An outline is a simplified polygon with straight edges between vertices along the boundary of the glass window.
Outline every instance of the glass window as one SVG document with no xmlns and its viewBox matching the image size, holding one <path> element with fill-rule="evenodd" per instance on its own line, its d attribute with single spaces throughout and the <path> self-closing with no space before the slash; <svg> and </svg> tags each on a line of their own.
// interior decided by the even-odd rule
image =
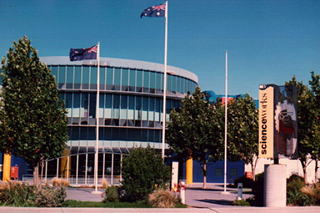
<svg viewBox="0 0 320 213">
<path fill-rule="evenodd" d="M 151 93 L 155 93 L 156 83 L 155 84 L 156 73 L 154 72 L 150 72 L 150 86 L 151 90 L 150 91 Z"/>
<path fill-rule="evenodd" d="M 106 72 L 106 68 L 104 67 L 100 67 L 100 89 L 103 90 L 105 89 Z"/>
<path fill-rule="evenodd" d="M 81 117 L 88 117 L 88 94 L 86 93 L 82 93 L 81 96 Z"/>
<path fill-rule="evenodd" d="M 121 74 L 121 69 L 119 68 L 115 68 L 114 71 L 114 85 L 116 90 L 120 90 L 120 86 Z"/>
<path fill-rule="evenodd" d="M 59 66 L 59 72 L 58 70 L 59 76 L 58 78 L 59 82 L 58 84 L 59 88 L 65 88 L 65 73 L 66 75 L 65 70 L 65 66 Z"/>
<path fill-rule="evenodd" d="M 127 91 L 128 89 L 129 84 L 128 79 L 129 81 L 128 73 L 129 75 L 128 69 L 122 69 L 122 79 L 121 83 L 122 85 L 122 89 L 123 91 Z"/>
<path fill-rule="evenodd" d="M 81 85 L 81 77 L 82 73 L 81 70 L 81 66 L 75 66 L 74 77 L 74 89 L 79 89 Z"/>
<path fill-rule="evenodd" d="M 84 66 L 83 68 L 82 83 L 82 88 L 85 89 L 89 89 L 89 68 L 88 66 Z"/>
<path fill-rule="evenodd" d="M 67 71 L 66 69 L 67 73 L 66 86 L 66 88 L 68 88 L 72 89 L 73 87 L 73 68 L 75 67 L 71 66 L 67 66 Z"/>
<path fill-rule="evenodd" d="M 135 91 L 135 86 L 136 78 L 135 80 L 136 71 L 134 70 L 129 70 L 129 77 L 130 75 L 129 80 L 129 90 L 131 91 Z"/>
<path fill-rule="evenodd" d="M 113 97 L 113 108 L 119 109 L 120 107 L 120 95 L 116 94 L 114 94 Z"/>
<path fill-rule="evenodd" d="M 108 67 L 107 70 L 107 86 L 106 84 L 107 88 L 105 89 L 110 90 L 112 89 L 113 81 L 113 68 Z"/>
<path fill-rule="evenodd" d="M 143 92 L 149 92 L 150 84 L 150 72 L 146 71 L 144 71 L 143 80 Z"/>
<path fill-rule="evenodd" d="M 80 94 L 78 93 L 74 93 L 73 96 L 73 107 L 72 112 L 73 110 L 72 115 L 74 117 L 80 117 Z"/>
<path fill-rule="evenodd" d="M 91 67 L 90 74 L 90 89 L 97 89 L 97 67 L 95 67 L 91 66 L 90 69 Z"/>
<path fill-rule="evenodd" d="M 137 70 L 136 73 L 136 84 L 137 82 L 136 87 L 136 91 L 138 92 L 142 92 L 142 86 L 143 88 L 142 81 L 143 79 L 142 72 L 141 70 Z"/>
<path fill-rule="evenodd" d="M 94 93 L 90 93 L 89 96 L 90 101 L 89 104 L 90 102 L 89 109 L 89 118 L 95 118 L 96 116 L 95 117 L 96 107 L 96 94 Z"/>
<path fill-rule="evenodd" d="M 157 91 L 157 92 L 161 92 L 162 88 L 163 88 L 162 75 L 161 73 L 155 73 L 155 87 Z"/>
</svg>

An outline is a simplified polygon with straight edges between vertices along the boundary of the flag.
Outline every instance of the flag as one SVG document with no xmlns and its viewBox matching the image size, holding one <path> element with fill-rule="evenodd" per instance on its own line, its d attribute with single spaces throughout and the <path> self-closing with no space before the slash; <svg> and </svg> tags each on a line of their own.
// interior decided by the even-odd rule
<svg viewBox="0 0 320 213">
<path fill-rule="evenodd" d="M 71 47 L 69 57 L 70 55 L 70 61 L 88 60 L 89 59 L 97 59 L 97 54 L 98 46 L 96 45 L 89 48 L 72 48 Z"/>
<path fill-rule="evenodd" d="M 166 4 L 162 4 L 160 5 L 152 6 L 147 8 L 140 14 L 140 18 L 145 17 L 143 16 L 150 17 L 163 17 L 165 16 Z"/>
</svg>

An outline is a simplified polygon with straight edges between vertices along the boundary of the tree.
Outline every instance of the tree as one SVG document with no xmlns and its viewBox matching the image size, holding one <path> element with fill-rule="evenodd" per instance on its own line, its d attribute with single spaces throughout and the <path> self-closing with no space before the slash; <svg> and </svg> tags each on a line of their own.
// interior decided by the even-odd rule
<svg viewBox="0 0 320 213">
<path fill-rule="evenodd" d="M 253 176 L 254 179 L 255 175 L 255 169 L 258 158 L 257 159 L 258 153 L 258 111 L 253 100 L 249 95 L 245 95 L 244 97 L 240 97 L 232 100 L 228 107 L 228 149 L 229 153 L 228 155 L 230 160 L 241 160 L 245 163 L 251 165 Z"/>
<path fill-rule="evenodd" d="M 66 111 L 59 97 L 54 78 L 51 74 L 47 66 L 40 62 L 36 49 L 31 46 L 30 41 L 27 37 L 23 37 L 18 42 L 14 42 L 12 48 L 10 48 L 6 58 L 2 59 L 3 80 L 1 97 L 3 101 L 3 106 L 0 111 L 2 115 L 0 119 L 2 141 L 0 147 L 1 151 L 19 156 L 25 159 L 28 164 L 34 168 L 34 182 L 38 183 L 38 165 L 40 161 L 50 158 L 54 158 L 59 156 L 64 148 L 67 140 L 67 124 Z"/>
<path fill-rule="evenodd" d="M 311 72 L 311 79 L 309 82 L 309 84 L 311 88 L 312 100 L 311 104 L 313 105 L 313 112 L 314 114 L 312 124 L 312 150 L 310 154 L 312 159 L 315 161 L 315 180 L 316 182 L 318 178 L 317 176 L 317 172 L 319 167 L 318 162 L 320 159 L 320 75 L 318 75 L 313 72 Z"/>
<path fill-rule="evenodd" d="M 206 188 L 207 164 L 208 160 L 216 161 L 222 159 L 223 149 L 223 137 L 222 133 L 223 125 L 223 109 L 220 103 L 211 105 L 205 98 L 205 95 L 201 92 L 200 88 L 196 88 L 194 94 L 186 96 L 182 101 L 182 107 L 177 111 L 173 110 L 170 114 L 170 121 L 168 124 L 168 129 L 166 133 L 166 140 L 170 147 L 185 160 L 189 158 L 190 156 L 200 162 L 203 174 L 203 187 Z"/>
<path fill-rule="evenodd" d="M 128 156 L 123 159 L 122 172 L 123 181 L 122 182 L 122 188 L 125 192 L 125 200 L 130 201 L 135 201 L 142 200 L 146 199 L 148 195 L 156 189 L 165 187 L 171 178 L 170 173 L 170 169 L 163 162 L 162 157 L 149 147 L 145 148 L 136 148 L 131 150 Z"/>
<path fill-rule="evenodd" d="M 311 161 L 308 160 L 308 156 L 311 155 L 311 157 L 315 158 L 319 152 L 319 123 L 318 126 L 316 122 L 320 123 L 319 122 L 317 116 L 319 109 L 319 103 L 315 103 L 317 102 L 315 97 L 313 91 L 316 91 L 316 86 L 315 82 L 310 82 L 311 87 L 315 87 L 311 90 L 305 85 L 301 82 L 298 82 L 294 76 L 289 82 L 286 82 L 286 85 L 292 85 L 297 87 L 298 91 L 298 110 L 297 114 L 298 124 L 298 158 L 300 161 L 303 169 L 305 182 L 307 182 L 307 178 L 306 169 Z M 312 72 L 312 80 L 314 75 Z"/>
</svg>

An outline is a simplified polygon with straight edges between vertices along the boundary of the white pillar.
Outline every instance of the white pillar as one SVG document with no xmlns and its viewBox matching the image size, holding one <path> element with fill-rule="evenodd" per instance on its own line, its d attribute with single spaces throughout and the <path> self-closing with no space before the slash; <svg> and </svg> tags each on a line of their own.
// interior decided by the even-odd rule
<svg viewBox="0 0 320 213">
<path fill-rule="evenodd" d="M 271 164 L 269 165 L 265 165 L 264 184 L 264 205 L 267 207 L 285 207 L 286 205 L 286 165 L 276 164 Z"/>
</svg>

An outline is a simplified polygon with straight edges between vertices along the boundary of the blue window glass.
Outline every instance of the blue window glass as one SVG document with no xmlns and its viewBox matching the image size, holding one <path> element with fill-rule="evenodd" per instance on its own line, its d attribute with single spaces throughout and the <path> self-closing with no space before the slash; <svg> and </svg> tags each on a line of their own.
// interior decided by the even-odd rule
<svg viewBox="0 0 320 213">
<path fill-rule="evenodd" d="M 73 87 L 73 77 L 74 73 L 73 75 L 74 69 L 73 71 L 74 67 L 72 66 L 67 66 L 67 71 L 66 69 L 67 75 L 66 84 L 66 88 L 72 89 Z"/>
<path fill-rule="evenodd" d="M 155 79 L 156 81 L 155 77 L 156 79 L 156 73 L 154 72 L 150 72 L 150 91 L 151 93 L 155 93 L 156 84 Z"/>
<path fill-rule="evenodd" d="M 84 66 L 83 68 L 82 83 L 82 88 L 85 89 L 89 89 L 89 68 L 88 66 Z"/>
<path fill-rule="evenodd" d="M 120 95 L 116 94 L 114 94 L 113 97 L 113 108 L 118 109 L 120 108 Z"/>
<path fill-rule="evenodd" d="M 106 108 L 112 108 L 112 94 L 106 94 L 106 98 L 105 105 Z"/>
<path fill-rule="evenodd" d="M 155 73 L 155 88 L 157 93 L 160 93 L 163 87 L 162 83 L 163 85 L 162 78 L 162 74 L 160 73 Z"/>
<path fill-rule="evenodd" d="M 80 117 L 80 94 L 78 93 L 74 93 L 73 96 L 73 109 L 72 116 L 75 117 Z"/>
<path fill-rule="evenodd" d="M 106 72 L 106 68 L 104 67 L 100 67 L 100 89 L 103 90 L 105 89 Z"/>
<path fill-rule="evenodd" d="M 143 92 L 149 92 L 150 84 L 150 72 L 146 71 L 144 71 L 143 78 Z"/>
<path fill-rule="evenodd" d="M 121 69 L 119 68 L 115 68 L 114 71 L 114 82 L 115 90 L 120 90 L 121 73 Z"/>
<path fill-rule="evenodd" d="M 90 93 L 89 96 L 90 101 L 89 102 L 90 106 L 89 104 L 89 118 L 95 118 L 96 116 L 95 117 L 96 111 L 96 94 L 94 93 Z"/>
<path fill-rule="evenodd" d="M 65 85 L 65 73 L 66 75 L 65 70 L 65 66 L 59 66 L 59 69 L 58 74 L 59 72 L 58 76 L 59 74 L 58 81 L 59 79 L 58 87 L 61 88 L 66 88 Z"/>
<path fill-rule="evenodd" d="M 91 68 L 90 73 L 90 89 L 97 89 L 97 67 L 89 67 Z"/>
<path fill-rule="evenodd" d="M 121 77 L 122 75 L 121 79 L 122 78 L 121 82 L 122 86 L 122 90 L 124 91 L 128 91 L 129 81 L 129 76 L 128 76 L 129 74 L 128 69 L 122 69 L 122 72 Z"/>
<path fill-rule="evenodd" d="M 134 109 L 134 102 L 135 100 L 134 96 L 130 95 L 129 98 L 129 109 Z"/>
<path fill-rule="evenodd" d="M 136 79 L 135 80 L 136 75 L 136 71 L 134 70 L 129 70 L 129 91 L 135 91 L 135 87 Z"/>
<path fill-rule="evenodd" d="M 107 83 L 106 87 L 108 87 L 105 89 L 110 90 L 113 88 L 113 68 L 108 67 L 107 70 Z"/>
<path fill-rule="evenodd" d="M 81 85 L 81 77 L 82 75 L 81 66 L 75 66 L 74 73 L 74 89 L 79 89 Z"/>
<path fill-rule="evenodd" d="M 128 105 L 127 101 L 128 97 L 129 96 L 123 95 L 121 95 L 121 109 L 127 109 Z"/>
<path fill-rule="evenodd" d="M 136 91 L 138 92 L 142 92 L 143 83 L 142 85 L 143 74 L 142 76 L 143 72 L 141 70 L 137 70 L 136 73 Z"/>
<path fill-rule="evenodd" d="M 167 91 L 173 92 L 171 91 L 173 91 L 172 84 L 172 77 L 173 79 L 172 75 L 167 75 Z"/>
</svg>

